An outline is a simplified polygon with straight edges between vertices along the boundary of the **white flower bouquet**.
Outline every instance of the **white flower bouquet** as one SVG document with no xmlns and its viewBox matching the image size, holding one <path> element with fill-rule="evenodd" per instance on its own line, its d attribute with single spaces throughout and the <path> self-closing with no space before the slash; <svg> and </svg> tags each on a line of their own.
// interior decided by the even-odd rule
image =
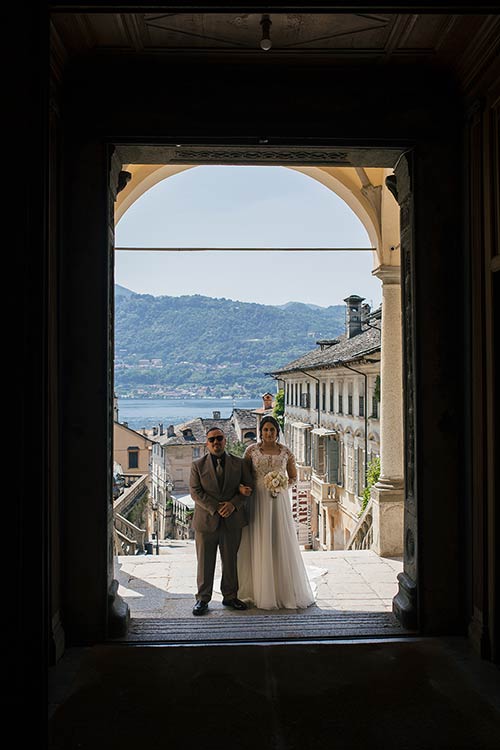
<svg viewBox="0 0 500 750">
<path fill-rule="evenodd" d="M 287 476 L 283 473 L 279 471 L 269 471 L 264 477 L 264 482 L 266 487 L 270 492 L 271 496 L 275 498 L 279 494 L 280 490 L 284 489 L 288 487 L 288 480 Z"/>
</svg>

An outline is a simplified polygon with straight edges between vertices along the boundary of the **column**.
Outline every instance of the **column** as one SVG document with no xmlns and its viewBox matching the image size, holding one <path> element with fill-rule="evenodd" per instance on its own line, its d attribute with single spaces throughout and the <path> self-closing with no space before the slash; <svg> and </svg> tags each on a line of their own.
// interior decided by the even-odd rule
<svg viewBox="0 0 500 750">
<path fill-rule="evenodd" d="M 373 506 L 373 550 L 381 556 L 403 555 L 404 504 L 403 433 L 403 390 L 402 367 L 402 343 L 400 266 L 383 265 L 372 271 L 382 282 L 381 389 L 380 412 L 380 428 L 381 468 L 379 480 L 372 489 L 371 494 Z"/>
</svg>

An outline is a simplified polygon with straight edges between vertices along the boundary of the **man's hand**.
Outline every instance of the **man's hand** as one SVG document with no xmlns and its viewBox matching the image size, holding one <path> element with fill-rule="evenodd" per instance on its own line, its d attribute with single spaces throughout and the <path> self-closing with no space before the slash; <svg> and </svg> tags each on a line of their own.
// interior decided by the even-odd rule
<svg viewBox="0 0 500 750">
<path fill-rule="evenodd" d="M 226 518 L 230 516 L 235 510 L 235 506 L 230 501 L 227 501 L 219 503 L 218 512 L 222 516 L 220 517 Z"/>
<path fill-rule="evenodd" d="M 239 494 L 249 497 L 252 493 L 252 487 L 242 484 L 239 485 L 239 491 L 238 489 Z"/>
</svg>

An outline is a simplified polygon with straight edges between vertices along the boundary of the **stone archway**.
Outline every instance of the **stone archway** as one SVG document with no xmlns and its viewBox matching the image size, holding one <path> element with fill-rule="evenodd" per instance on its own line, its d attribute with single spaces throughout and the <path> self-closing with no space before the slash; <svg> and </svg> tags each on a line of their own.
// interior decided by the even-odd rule
<svg viewBox="0 0 500 750">
<path fill-rule="evenodd" d="M 286 168 L 299 172 L 320 183 L 340 197 L 351 209 L 363 225 L 369 237 L 374 253 L 374 269 L 383 264 L 399 265 L 399 245 L 398 208 L 393 200 L 387 200 L 387 189 L 385 185 L 385 177 L 393 171 L 382 168 L 366 170 L 358 167 L 335 167 L 282 165 Z M 164 180 L 200 165 L 196 164 L 127 164 L 122 167 L 130 176 L 127 184 L 119 194 L 115 206 L 115 225 L 119 222 L 129 208 L 152 187 Z"/>
<path fill-rule="evenodd" d="M 386 534 L 374 531 L 375 550 L 380 556 L 403 554 L 403 539 L 399 540 L 399 532 L 403 522 L 404 493 L 403 446 L 403 360 L 401 340 L 401 304 L 399 206 L 386 181 L 393 173 L 392 168 L 282 164 L 278 160 L 264 163 L 290 168 L 318 181 L 346 202 L 364 226 L 372 243 L 374 267 L 372 273 L 382 281 L 382 340 L 394 344 L 382 348 L 382 370 L 387 375 L 381 379 L 381 402 L 386 405 L 381 410 L 380 442 L 381 454 L 381 479 L 372 491 L 374 506 L 374 524 L 381 526 L 388 514 L 401 516 L 400 523 L 391 526 L 395 533 Z M 200 163 L 164 164 L 122 163 L 119 168 L 126 177 L 115 201 L 115 224 L 119 221 L 134 202 L 149 189 L 163 180 L 200 165 Z M 408 622 L 408 613 L 399 610 Z M 213 162 L 231 164 L 230 160 Z M 115 169 L 119 166 L 115 156 Z"/>
</svg>

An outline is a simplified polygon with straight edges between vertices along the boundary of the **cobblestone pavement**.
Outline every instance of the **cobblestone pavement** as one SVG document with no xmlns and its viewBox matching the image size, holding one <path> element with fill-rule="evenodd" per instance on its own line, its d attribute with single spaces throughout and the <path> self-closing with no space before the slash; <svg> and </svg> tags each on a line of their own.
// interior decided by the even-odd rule
<svg viewBox="0 0 500 750">
<path fill-rule="evenodd" d="M 403 567 L 402 558 L 380 558 L 372 551 L 302 551 L 303 557 L 317 602 L 302 613 L 317 616 L 322 613 L 329 614 L 345 612 L 392 612 L 392 600 L 398 589 L 396 577 Z M 129 604 L 131 618 L 181 618 L 191 616 L 196 590 L 196 555 L 193 541 L 167 540 L 160 545 L 160 555 L 122 556 L 115 558 L 115 576 L 119 583 L 119 594 Z M 237 614 L 223 606 L 220 591 L 220 560 L 217 564 L 213 598 L 210 604 L 210 616 L 222 617 Z M 252 608 L 241 614 L 245 616 L 270 614 L 256 608 Z M 294 610 L 273 610 L 272 615 L 289 614 Z"/>
</svg>

